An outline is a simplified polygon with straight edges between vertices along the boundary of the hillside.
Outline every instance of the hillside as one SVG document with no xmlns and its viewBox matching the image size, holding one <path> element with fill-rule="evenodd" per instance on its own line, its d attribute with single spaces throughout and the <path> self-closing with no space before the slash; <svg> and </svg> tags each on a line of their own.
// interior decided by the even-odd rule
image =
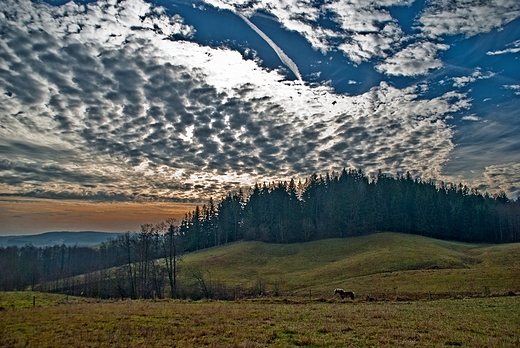
<svg viewBox="0 0 520 348">
<path fill-rule="evenodd" d="M 116 238 L 120 233 L 100 232 L 89 231 L 73 232 L 63 231 L 61 232 L 48 232 L 40 234 L 30 235 L 8 236 L 0 236 L 0 247 L 13 246 L 21 247 L 30 244 L 36 247 L 43 247 L 63 244 L 67 246 L 72 246 L 76 245 L 81 246 L 92 246 L 106 241 L 110 238 Z"/>
<path fill-rule="evenodd" d="M 203 275 L 207 282 L 219 283 L 229 287 L 251 288 L 260 283 L 270 293 L 276 288 L 281 292 L 304 295 L 310 293 L 329 297 L 335 287 L 349 288 L 359 294 L 398 294 L 419 293 L 423 294 L 470 293 L 503 293 L 520 291 L 520 244 L 489 245 L 449 242 L 413 235 L 390 233 L 379 233 L 366 236 L 343 239 L 330 239 L 300 244 L 269 244 L 258 242 L 240 242 L 192 253 L 185 256 L 181 265 L 181 280 L 186 283 L 192 282 L 196 275 Z"/>
</svg>

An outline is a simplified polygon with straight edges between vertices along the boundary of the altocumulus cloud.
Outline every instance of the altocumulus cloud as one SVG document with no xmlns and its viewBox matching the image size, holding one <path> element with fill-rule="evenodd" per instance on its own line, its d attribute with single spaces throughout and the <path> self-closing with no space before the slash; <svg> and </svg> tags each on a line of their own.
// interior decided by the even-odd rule
<svg viewBox="0 0 520 348">
<path fill-rule="evenodd" d="M 405 170 L 424 177 L 438 178 L 453 148 L 453 130 L 444 122 L 451 114 L 470 107 L 466 94 L 448 92 L 435 98 L 427 98 L 422 94 L 428 87 L 416 85 L 400 89 L 383 82 L 363 94 L 352 96 L 337 94 L 327 86 L 310 86 L 301 81 L 286 81 L 280 71 L 263 69 L 257 60 L 245 60 L 239 52 L 226 48 L 212 48 L 188 41 L 196 31 L 180 18 L 140 0 L 100 1 L 87 5 L 68 4 L 58 7 L 22 0 L 3 0 L 0 16 L 0 189 L 3 194 L 37 197 L 136 200 L 158 199 L 188 201 L 224 194 L 226 190 L 260 181 L 279 180 L 348 167 L 360 167 L 367 171 L 401 172 Z M 389 75 L 421 74 L 438 67 L 437 52 L 446 48 L 440 43 L 426 43 L 420 47 L 402 44 L 402 33 L 385 9 L 377 7 L 372 11 L 358 3 L 342 2 L 332 3 L 319 10 L 298 5 L 292 1 L 273 1 L 268 7 L 257 1 L 252 9 L 243 3 L 212 0 L 207 3 L 247 14 L 263 10 L 277 17 L 284 26 L 300 33 L 318 50 L 340 49 L 356 63 L 377 56 L 383 63 L 377 68 Z M 342 30 L 334 31 L 318 26 L 320 16 L 333 11 Z M 427 29 L 429 21 L 439 12 L 426 12 L 419 22 L 428 36 L 439 35 Z M 407 51 L 419 51 L 420 59 L 411 63 Z M 365 23 L 352 20 L 360 12 L 369 16 Z M 396 68 L 401 63 L 411 67 L 405 72 Z M 489 172 L 501 172 L 504 168 L 489 168 Z M 393 1 L 406 6 L 411 1 Z M 497 22 L 508 21 L 505 14 Z"/>
<path fill-rule="evenodd" d="M 431 38 L 438 38 L 444 35 L 455 35 L 462 34 L 469 37 L 481 33 L 488 32 L 512 21 L 520 16 L 520 4 L 514 0 L 497 0 L 483 1 L 463 0 L 455 2 L 448 0 L 435 0 L 420 17 L 418 26 L 424 35 Z"/>
<path fill-rule="evenodd" d="M 385 62 L 377 66 L 377 70 L 385 73 L 389 75 L 404 76 L 414 76 L 427 74 L 431 69 L 435 69 L 442 66 L 441 60 L 436 57 L 439 50 L 445 50 L 449 48 L 449 45 L 436 44 L 429 42 L 416 42 L 395 54 L 395 55 L 385 60 Z"/>
</svg>

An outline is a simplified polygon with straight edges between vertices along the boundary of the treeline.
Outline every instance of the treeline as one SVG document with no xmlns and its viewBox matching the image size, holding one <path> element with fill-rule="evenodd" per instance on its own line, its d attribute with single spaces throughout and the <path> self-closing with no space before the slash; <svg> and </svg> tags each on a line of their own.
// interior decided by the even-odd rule
<svg viewBox="0 0 520 348">
<path fill-rule="evenodd" d="M 323 176 L 313 175 L 303 183 L 294 181 L 257 185 L 246 196 L 241 193 L 230 194 L 216 205 L 213 200 L 185 216 L 180 225 L 180 233 L 185 241 L 188 250 L 196 250 L 244 239 L 276 243 L 304 242 L 327 238 L 340 238 L 365 235 L 377 231 L 390 231 L 415 234 L 441 239 L 469 242 L 503 243 L 520 241 L 520 200 L 510 201 L 504 193 L 495 195 L 483 194 L 462 184 L 457 185 L 424 181 L 409 174 L 391 176 L 380 172 L 374 177 L 367 176 L 358 170 L 344 170 L 339 173 L 327 174 Z"/>
<path fill-rule="evenodd" d="M 0 291 L 25 290 L 36 290 L 54 292 L 59 292 L 60 289 L 76 287 L 79 294 L 88 290 L 78 285 L 79 281 L 75 276 L 97 272 L 96 277 L 103 278 L 105 270 L 117 264 L 116 256 L 107 245 L 103 245 L 99 248 L 68 246 L 63 245 L 47 246 L 49 247 L 35 247 L 31 245 L 20 247 L 14 246 L 0 247 Z"/>
<path fill-rule="evenodd" d="M 114 239 L 95 247 L 85 247 L 58 245 L 38 248 L 30 245 L 22 247 L 0 247 L 0 291 L 27 290 L 62 293 L 71 295 L 106 298 L 134 298 L 177 297 L 177 263 L 182 251 L 178 224 L 172 219 L 156 224 L 146 224 L 141 226 L 141 231 L 136 233 L 127 232 Z"/>
</svg>

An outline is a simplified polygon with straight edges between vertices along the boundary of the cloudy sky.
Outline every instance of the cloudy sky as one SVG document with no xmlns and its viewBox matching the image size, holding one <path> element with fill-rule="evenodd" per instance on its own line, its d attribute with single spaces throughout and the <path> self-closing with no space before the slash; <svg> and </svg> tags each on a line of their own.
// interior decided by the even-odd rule
<svg viewBox="0 0 520 348">
<path fill-rule="evenodd" d="M 407 171 L 422 178 L 463 184 L 493 193 L 502 190 L 515 199 L 520 193 L 520 2 L 516 0 L 425 0 L 237 0 L 152 0 L 46 1 L 2 0 L 0 4 L 0 222 L 0 234 L 34 233 L 55 230 L 137 230 L 142 223 L 155 222 L 172 215 L 178 217 L 198 203 L 259 182 L 298 179 L 346 167 L 395 174 Z"/>
</svg>

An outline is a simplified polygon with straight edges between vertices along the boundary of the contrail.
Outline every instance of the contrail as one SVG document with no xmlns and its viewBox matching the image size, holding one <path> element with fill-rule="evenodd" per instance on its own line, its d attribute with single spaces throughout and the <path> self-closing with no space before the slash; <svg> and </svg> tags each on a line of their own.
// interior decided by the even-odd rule
<svg viewBox="0 0 520 348">
<path fill-rule="evenodd" d="M 297 66 L 278 46 L 264 33 L 246 17 L 237 11 L 235 13 L 241 18 L 259 35 L 269 44 L 278 56 L 283 63 L 292 71 L 299 80 L 303 80 L 300 74 Z"/>
</svg>

